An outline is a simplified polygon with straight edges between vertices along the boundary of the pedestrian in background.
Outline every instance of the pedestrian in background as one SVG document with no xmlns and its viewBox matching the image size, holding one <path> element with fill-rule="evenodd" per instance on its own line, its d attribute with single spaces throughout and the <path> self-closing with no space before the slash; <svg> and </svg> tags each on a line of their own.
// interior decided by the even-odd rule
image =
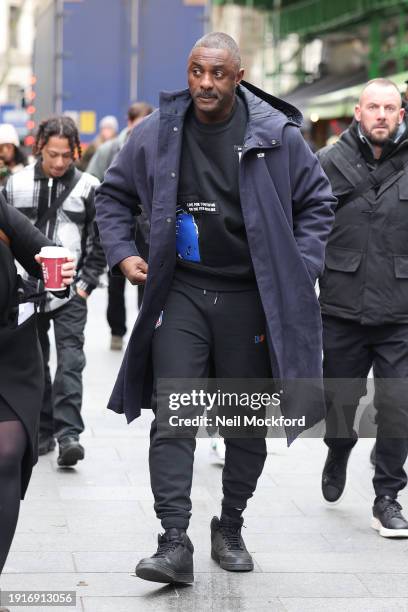
<svg viewBox="0 0 408 612">
<path fill-rule="evenodd" d="M 406 486 L 407 476 L 403 466 L 408 456 L 408 412 L 406 406 L 408 391 L 408 173 L 408 130 L 400 93 L 395 84 L 387 79 L 374 79 L 365 86 L 355 109 L 354 121 L 335 144 L 320 151 L 319 158 L 339 200 L 334 227 L 328 242 L 324 273 L 320 280 L 320 301 L 323 317 L 324 375 L 326 379 L 344 378 L 339 398 L 335 393 L 329 404 L 325 442 L 329 449 L 322 477 L 323 498 L 329 503 L 339 503 L 345 489 L 348 459 L 358 437 L 354 427 L 355 414 L 361 397 L 366 394 L 366 380 L 372 366 L 376 391 L 374 401 L 377 412 L 377 436 L 374 460 L 375 470 L 373 482 L 375 492 L 372 526 L 384 537 L 408 537 L 408 523 L 397 500 L 398 493 Z"/>
<path fill-rule="evenodd" d="M 85 427 L 81 416 L 82 396 L 82 372 L 85 365 L 84 344 L 84 332 L 87 315 L 87 298 L 96 286 L 105 266 L 105 259 L 95 231 L 94 189 L 100 183 L 96 178 L 75 168 L 74 160 L 81 157 L 81 150 L 77 128 L 71 118 L 62 116 L 41 121 L 36 137 L 34 152 L 38 159 L 36 163 L 27 167 L 21 172 L 10 177 L 5 192 L 9 203 L 20 210 L 51 240 L 59 246 L 67 247 L 74 255 L 77 263 L 77 273 L 69 295 L 62 301 L 47 293 L 37 318 L 39 336 L 43 355 L 45 374 L 45 387 L 40 424 L 39 454 L 45 454 L 55 447 L 54 435 L 59 443 L 58 466 L 72 466 L 84 457 L 84 450 L 78 439 Z M 49 365 L 50 353 L 49 330 L 53 322 L 57 356 L 57 371 L 52 385 Z"/>
<path fill-rule="evenodd" d="M 17 274 L 14 259 L 34 277 L 41 279 L 41 268 L 38 262 L 38 254 L 42 247 L 53 244 L 18 211 L 6 203 L 4 198 L 0 193 L 0 575 L 4 566 L 14 534 L 19 512 L 20 502 L 24 497 L 38 454 L 38 426 L 44 387 L 44 374 L 35 320 L 35 309 L 31 301 L 30 290 Z M 62 267 L 63 289 L 72 283 L 74 272 L 73 256 Z"/>
<path fill-rule="evenodd" d="M 144 102 L 136 102 L 129 107 L 127 117 L 127 127 L 115 138 L 102 144 L 95 153 L 88 167 L 88 172 L 94 175 L 102 182 L 106 171 L 109 167 L 135 127 L 147 116 L 153 111 L 152 107 Z M 107 319 L 111 332 L 111 339 L 110 346 L 111 350 L 123 350 L 123 338 L 127 332 L 126 321 L 125 286 L 127 277 L 108 274 L 108 296 Z M 146 216 L 143 212 L 136 220 L 136 239 L 139 245 L 143 258 L 147 259 L 149 223 Z M 138 306 L 140 310 L 143 294 L 143 287 L 137 287 L 138 296 Z"/>
<path fill-rule="evenodd" d="M 5 124 L 0 124 L 0 187 L 6 183 L 9 176 L 23 169 L 27 164 L 27 158 L 20 145 L 18 134 L 13 125 L 4 123 Z"/>
<path fill-rule="evenodd" d="M 88 145 L 80 159 L 77 160 L 76 165 L 82 171 L 87 171 L 88 166 L 99 147 L 104 143 L 113 139 L 118 135 L 119 129 L 119 125 L 117 119 L 112 115 L 107 115 L 100 120 L 99 125 L 99 131 L 97 137 Z"/>
<path fill-rule="evenodd" d="M 105 180 L 97 192 L 97 220 L 111 272 L 124 274 L 133 284 L 146 283 L 143 303 L 108 407 L 120 413 L 125 411 L 128 422 L 139 416 L 141 407 L 150 405 L 156 414 L 151 427 L 149 463 L 155 510 L 166 533 L 160 536 L 157 552 L 137 564 L 136 576 L 158 582 L 193 582 L 193 546 L 186 532 L 189 527 L 195 438 L 162 436 L 158 427 L 157 383 L 159 379 L 207 378 L 212 365 L 215 377 L 224 378 L 309 378 L 321 376 L 321 321 L 314 283 L 323 266 L 324 248 L 332 223 L 335 200 L 321 167 L 300 133 L 301 114 L 295 108 L 242 81 L 240 53 L 235 41 L 224 33 L 212 33 L 198 40 L 188 59 L 188 90 L 161 94 L 160 107 L 133 132 L 105 176 Z M 266 441 L 249 430 L 246 437 L 225 437 L 226 449 L 221 516 L 211 520 L 211 556 L 224 570 L 251 571 L 254 564 L 242 538 L 243 512 L 254 492 L 266 458 Z M 149 264 L 141 258 L 134 241 L 134 215 L 139 212 L 139 203 L 150 217 Z M 324 417 L 324 405 L 303 406 L 310 424 Z"/>
</svg>

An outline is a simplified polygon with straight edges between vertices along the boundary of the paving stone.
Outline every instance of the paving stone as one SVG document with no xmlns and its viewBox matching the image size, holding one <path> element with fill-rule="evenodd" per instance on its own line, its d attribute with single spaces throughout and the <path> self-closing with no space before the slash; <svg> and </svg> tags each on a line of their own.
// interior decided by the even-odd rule
<svg viewBox="0 0 408 612">
<path fill-rule="evenodd" d="M 51 590 L 76 591 L 77 597 L 91 596 L 104 597 L 114 595 L 120 597 L 137 597 L 148 596 L 156 588 L 155 584 L 137 578 L 129 573 L 73 573 L 26 573 L 23 578 L 20 574 L 5 574 L 2 578 L 2 590 L 18 590 L 24 584 L 24 590 Z"/>
<path fill-rule="evenodd" d="M 64 515 L 59 514 L 45 515 L 38 514 L 28 515 L 26 513 L 22 516 L 20 516 L 18 529 L 20 534 L 29 533 L 38 533 L 61 534 L 69 532 L 68 525 Z"/>
<path fill-rule="evenodd" d="M 297 553 L 256 552 L 255 559 L 263 572 L 291 572 L 295 566 L 297 571 L 302 572 L 326 572 L 331 573 L 335 572 L 357 574 L 364 568 L 365 573 L 373 572 L 374 573 L 378 572 L 379 563 L 378 557 L 370 552 L 354 552 L 350 553 L 338 552 L 310 553 L 309 552 Z M 398 573 L 408 574 L 408 555 L 403 553 L 396 553 L 387 560 L 386 574 Z"/>
<path fill-rule="evenodd" d="M 382 569 L 388 558 L 397 553 L 403 553 L 408 552 L 408 539 L 393 539 L 390 543 L 390 540 L 379 536 L 377 532 L 371 528 L 367 520 L 365 525 L 343 532 L 342 537 L 338 534 L 328 533 L 324 533 L 324 537 L 335 552 L 353 552 L 370 551 L 381 552 L 381 556 L 378 559 L 378 568 Z"/>
<path fill-rule="evenodd" d="M 202 597 L 206 597 L 215 602 L 224 597 L 233 598 L 241 598 L 246 601 L 258 598 L 261 594 L 271 598 L 290 596 L 294 593 L 301 597 L 340 597 L 347 593 L 349 597 L 366 597 L 371 595 L 361 582 L 355 576 L 347 574 L 299 573 L 240 573 L 226 572 L 222 574 L 198 574 L 194 586 L 194 590 L 183 591 L 182 595 L 183 599 Z"/>
<path fill-rule="evenodd" d="M 114 533 L 113 527 L 104 534 L 97 533 L 91 534 L 21 534 L 17 532 L 12 545 L 12 551 L 20 552 L 51 551 L 63 551 L 67 552 L 84 551 L 118 551 L 151 550 L 156 549 L 157 545 L 157 532 L 149 531 L 144 533 L 132 534 L 126 534 L 126 537 L 117 537 Z"/>
<path fill-rule="evenodd" d="M 372 595 L 379 597 L 407 597 L 408 591 L 408 575 L 404 573 L 396 573 L 390 574 L 385 572 L 376 574 L 358 573 L 358 577 Z M 408 554 L 406 557 L 405 566 L 408 564 Z M 384 569 L 388 569 L 385 564 Z"/>
<path fill-rule="evenodd" d="M 12 551 L 9 555 L 3 571 L 5 574 L 38 573 L 40 567 L 42 573 L 68 572 L 75 571 L 73 557 L 71 552 L 20 552 Z"/>
<path fill-rule="evenodd" d="M 101 501 L 114 499 L 119 500 L 152 500 L 153 504 L 153 497 L 150 487 L 144 486 L 62 486 L 59 488 L 60 498 L 64 500 L 99 500 Z"/>
<path fill-rule="evenodd" d="M 388 598 L 381 599 L 369 598 L 330 598 L 330 600 L 324 598 L 280 598 L 287 612 L 327 612 L 328 608 L 332 612 L 408 612 L 408 599 Z"/>
<path fill-rule="evenodd" d="M 173 611 L 182 612 L 227 612 L 246 611 L 269 612 L 285 612 L 285 608 L 281 602 L 276 598 L 268 598 L 246 601 L 239 598 L 230 598 L 224 597 L 214 602 L 214 601 L 200 597 L 190 597 L 185 601 L 182 596 L 174 597 L 170 596 L 167 592 L 163 592 L 166 587 L 160 589 L 160 592 L 155 597 L 151 598 L 144 597 L 143 600 L 138 600 L 136 609 L 135 600 L 131 598 L 83 598 L 84 612 L 135 612 L 148 612 L 152 611 L 157 612 Z"/>
</svg>

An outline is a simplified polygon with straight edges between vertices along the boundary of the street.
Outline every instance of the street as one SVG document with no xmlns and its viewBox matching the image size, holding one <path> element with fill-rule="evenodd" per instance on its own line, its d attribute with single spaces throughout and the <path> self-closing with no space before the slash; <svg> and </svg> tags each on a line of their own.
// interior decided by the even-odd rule
<svg viewBox="0 0 408 612">
<path fill-rule="evenodd" d="M 373 493 L 371 482 L 373 471 L 368 460 L 373 440 L 360 440 L 351 457 L 347 495 L 339 506 L 330 509 L 321 502 L 320 479 L 326 452 L 321 440 L 299 439 L 288 450 L 284 439 L 268 440 L 268 459 L 256 493 L 245 514 L 243 536 L 255 562 L 254 573 L 238 574 L 224 572 L 210 557 L 209 523 L 214 514 L 219 514 L 221 494 L 221 467 L 210 458 L 209 440 L 198 439 L 193 488 L 193 515 L 189 535 L 195 547 L 195 582 L 193 586 L 178 588 L 142 581 L 133 575 L 138 559 L 155 553 L 160 525 L 154 515 L 148 468 L 148 439 L 150 410 L 128 427 L 123 416 L 109 412 L 105 407 L 123 354 L 109 351 L 109 331 L 105 320 L 106 290 L 99 287 L 90 298 L 86 342 L 87 366 L 85 372 L 83 414 L 87 429 L 81 439 L 86 449 L 86 458 L 74 469 L 57 469 L 55 452 L 40 458 L 22 507 L 16 535 L 1 582 L 2 590 L 77 591 L 77 607 L 57 608 L 87 612 L 122 612 L 156 610 L 217 611 L 242 610 L 303 612 L 312 611 L 387 611 L 408 610 L 408 540 L 386 540 L 370 528 Z M 128 285 L 127 292 L 129 326 L 134 319 L 136 308 L 135 290 Z M 404 510 L 408 510 L 408 492 L 399 497 Z M 10 612 L 22 612 L 28 608 L 16 606 Z M 30 607 L 32 611 L 46 608 Z"/>
</svg>

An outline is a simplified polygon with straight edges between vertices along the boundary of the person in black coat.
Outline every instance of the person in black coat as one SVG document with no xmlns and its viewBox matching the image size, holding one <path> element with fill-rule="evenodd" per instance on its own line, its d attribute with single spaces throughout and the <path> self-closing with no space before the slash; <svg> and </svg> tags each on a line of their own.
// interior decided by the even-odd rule
<svg viewBox="0 0 408 612">
<path fill-rule="evenodd" d="M 338 200 L 335 223 L 327 245 L 324 271 L 320 278 L 320 300 L 323 322 L 323 368 L 328 394 L 325 442 L 328 452 L 322 475 L 322 493 L 326 503 L 337 504 L 345 491 L 348 461 L 359 434 L 364 436 L 364 430 L 355 421 L 358 405 L 367 392 L 367 377 L 373 368 L 377 430 L 376 435 L 373 514 L 371 525 L 383 537 L 395 538 L 408 537 L 408 522 L 396 497 L 407 486 L 408 478 L 404 466 L 408 456 L 408 416 L 406 402 L 408 387 L 408 226 L 407 204 L 408 198 L 408 126 L 398 87 L 391 80 L 378 78 L 367 83 L 356 106 L 354 121 L 333 146 L 324 148 L 318 155 Z"/>
<path fill-rule="evenodd" d="M 37 336 L 34 305 L 30 300 L 28 288 L 17 274 L 15 258 L 27 272 L 40 278 L 39 252 L 43 246 L 53 245 L 25 216 L 8 204 L 0 192 L 0 575 L 4 566 L 16 527 L 20 502 L 24 497 L 38 453 L 38 425 L 44 385 L 42 359 Z M 75 266 L 72 257 L 62 266 L 63 284 L 61 295 L 65 295 L 65 288 L 72 283 Z"/>
</svg>

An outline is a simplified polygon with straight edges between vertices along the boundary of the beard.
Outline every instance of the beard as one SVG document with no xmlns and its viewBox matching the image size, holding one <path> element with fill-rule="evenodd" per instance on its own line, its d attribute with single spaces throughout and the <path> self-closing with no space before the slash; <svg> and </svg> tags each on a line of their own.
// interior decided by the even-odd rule
<svg viewBox="0 0 408 612">
<path fill-rule="evenodd" d="M 361 130 L 363 134 L 371 144 L 376 146 L 383 147 L 389 140 L 393 140 L 397 133 L 399 128 L 398 122 L 392 131 L 391 129 L 386 135 L 380 136 L 381 135 L 376 136 L 372 129 L 370 132 L 366 129 L 364 125 L 360 123 Z M 384 125 L 385 126 L 375 126 L 378 127 L 383 127 L 388 130 L 388 126 Z"/>
</svg>

